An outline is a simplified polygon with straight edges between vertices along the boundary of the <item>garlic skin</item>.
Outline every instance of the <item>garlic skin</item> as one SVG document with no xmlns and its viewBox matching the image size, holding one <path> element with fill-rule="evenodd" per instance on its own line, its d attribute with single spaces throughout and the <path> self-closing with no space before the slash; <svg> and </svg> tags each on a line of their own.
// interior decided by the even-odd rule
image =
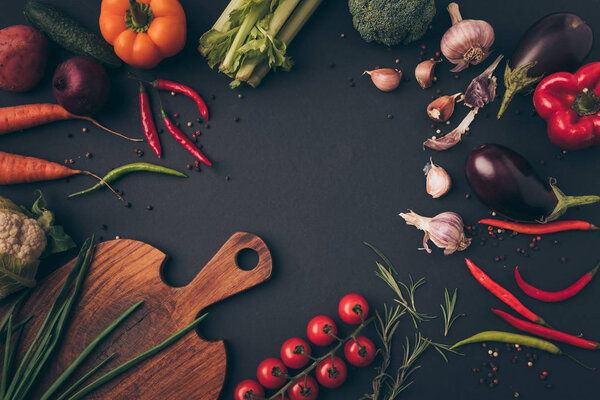
<svg viewBox="0 0 600 400">
<path fill-rule="evenodd" d="M 429 59 L 421 62 L 416 66 L 415 71 L 415 77 L 422 89 L 430 88 L 433 82 L 435 65 L 438 63 L 442 62 L 442 60 Z"/>
<path fill-rule="evenodd" d="M 430 160 L 424 167 L 423 171 L 426 176 L 426 192 L 434 198 L 438 198 L 446 194 L 451 189 L 452 183 L 451 178 L 445 169 L 440 166 L 433 163 L 432 158 Z"/>
<path fill-rule="evenodd" d="M 431 119 L 437 122 L 444 122 L 448 120 L 452 115 L 454 111 L 455 106 L 456 98 L 462 94 L 460 92 L 453 95 L 446 96 L 442 96 L 434 100 L 428 105 L 427 109 L 427 113 L 430 118 Z"/>
<path fill-rule="evenodd" d="M 370 75 L 372 81 L 375 86 L 380 90 L 384 92 L 389 92 L 395 90 L 399 85 L 401 81 L 402 76 L 402 72 L 400 70 L 391 68 L 383 68 L 369 71 L 364 71 L 362 75 L 366 74 Z"/>
<path fill-rule="evenodd" d="M 446 31 L 441 40 L 440 47 L 443 54 L 450 62 L 457 65 L 450 71 L 455 72 L 463 71 L 470 64 L 476 65 L 486 59 L 490 53 L 490 48 L 494 42 L 495 36 L 492 26 L 487 21 L 469 19 L 463 20 L 457 3 L 450 3 L 447 8 L 451 18 L 453 25 Z"/>
<path fill-rule="evenodd" d="M 437 247 L 444 249 L 444 255 L 449 255 L 457 251 L 462 251 L 469 247 L 472 239 L 465 237 L 463 220 L 459 214 L 452 212 L 445 212 L 437 215 L 432 218 L 424 217 L 417 214 L 410 209 L 408 213 L 400 213 L 399 215 L 405 220 L 408 225 L 412 225 L 425 232 L 423 240 L 423 247 L 418 250 L 424 250 L 430 253 L 432 252 L 427 243 L 430 239 Z"/>
</svg>

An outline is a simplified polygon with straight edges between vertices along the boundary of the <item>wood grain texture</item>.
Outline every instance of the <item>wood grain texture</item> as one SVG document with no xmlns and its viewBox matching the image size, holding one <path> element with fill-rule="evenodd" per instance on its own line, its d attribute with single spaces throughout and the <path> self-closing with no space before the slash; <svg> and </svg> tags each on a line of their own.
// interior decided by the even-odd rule
<svg viewBox="0 0 600 400">
<path fill-rule="evenodd" d="M 265 243 L 255 235 L 238 231 L 227 241 L 189 285 L 179 288 L 170 287 L 161 279 L 161 270 L 167 257 L 164 253 L 147 244 L 132 240 L 115 240 L 98 244 L 94 258 L 61 348 L 33 398 L 38 398 L 43 391 L 95 337 L 119 315 L 137 301 L 144 300 L 144 304 L 101 344 L 72 380 L 77 379 L 108 355 L 117 352 L 117 357 L 101 370 L 97 376 L 161 342 L 193 321 L 204 308 L 265 281 L 270 278 L 272 267 L 271 255 Z M 191 400 L 196 399 L 208 400 L 217 399 L 224 382 L 226 367 L 225 345 L 222 341 L 208 342 L 198 337 L 197 333 L 189 333 L 167 349 L 89 395 L 89 399 Z M 24 306 L 22 313 L 36 316 L 25 335 L 23 343 L 29 343 L 59 290 L 75 260 L 53 273 L 40 284 Z M 259 264 L 248 272 L 237 267 L 236 256 L 239 251 L 248 248 L 255 250 L 259 256 Z M 0 316 L 6 312 L 8 303 L 0 307 Z"/>
</svg>

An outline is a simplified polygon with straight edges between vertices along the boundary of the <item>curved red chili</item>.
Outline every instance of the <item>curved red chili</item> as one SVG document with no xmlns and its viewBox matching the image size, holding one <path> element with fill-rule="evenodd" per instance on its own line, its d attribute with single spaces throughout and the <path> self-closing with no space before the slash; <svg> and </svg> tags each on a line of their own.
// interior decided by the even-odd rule
<svg viewBox="0 0 600 400">
<path fill-rule="evenodd" d="M 518 267 L 515 268 L 515 278 L 518 285 L 524 293 L 531 297 L 544 302 L 557 302 L 565 300 L 574 296 L 582 290 L 592 279 L 600 267 L 600 264 L 599 264 L 583 276 L 572 285 L 562 290 L 554 292 L 544 291 L 533 286 L 524 281 L 519 272 Z"/>
<path fill-rule="evenodd" d="M 212 166 L 211 162 L 200 150 L 192 141 L 189 137 L 184 134 L 168 117 L 165 111 L 161 107 L 161 115 L 165 125 L 167 129 L 171 134 L 180 144 L 200 161 L 208 166 Z"/>
<path fill-rule="evenodd" d="M 548 325 L 543 319 L 524 306 L 514 295 L 494 281 L 471 261 L 470 259 L 466 258 L 465 260 L 469 269 L 475 278 L 487 289 L 493 294 L 516 311 L 518 313 L 533 322 L 543 325 Z"/>
<path fill-rule="evenodd" d="M 208 108 L 202 97 L 193 89 L 188 86 L 172 81 L 162 79 L 158 79 L 150 83 L 155 87 L 160 90 L 166 90 L 171 91 L 182 94 L 192 99 L 196 102 L 202 117 L 209 121 L 209 115 Z"/>
<path fill-rule="evenodd" d="M 139 87 L 139 99 L 141 122 L 144 133 L 148 143 L 158 158 L 161 158 L 162 151 L 160 141 L 152 114 L 148 94 L 145 89 L 143 84 L 140 80 Z"/>
<path fill-rule="evenodd" d="M 524 224 L 506 221 L 491 219 L 483 219 L 477 222 L 479 223 L 499 228 L 512 230 L 512 231 L 521 233 L 538 235 L 572 230 L 599 230 L 600 228 L 588 222 L 576 220 L 570 221 L 559 221 L 542 224 Z"/>
<path fill-rule="evenodd" d="M 492 312 L 499 316 L 512 326 L 522 331 L 526 332 L 545 338 L 569 344 L 578 347 L 586 349 L 596 350 L 600 349 L 600 343 L 575 336 L 526 321 L 517 318 L 503 311 L 491 308 Z"/>
</svg>

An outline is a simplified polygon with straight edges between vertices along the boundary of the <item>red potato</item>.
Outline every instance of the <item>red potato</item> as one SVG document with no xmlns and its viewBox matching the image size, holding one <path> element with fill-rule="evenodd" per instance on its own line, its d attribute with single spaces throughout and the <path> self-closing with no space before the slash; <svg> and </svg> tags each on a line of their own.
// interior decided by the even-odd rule
<svg viewBox="0 0 600 400">
<path fill-rule="evenodd" d="M 12 92 L 24 92 L 29 90 L 36 86 L 42 78 L 47 61 L 48 55 L 48 40 L 42 33 L 33 27 L 22 25 L 15 25 L 0 30 L 0 88 Z"/>
</svg>

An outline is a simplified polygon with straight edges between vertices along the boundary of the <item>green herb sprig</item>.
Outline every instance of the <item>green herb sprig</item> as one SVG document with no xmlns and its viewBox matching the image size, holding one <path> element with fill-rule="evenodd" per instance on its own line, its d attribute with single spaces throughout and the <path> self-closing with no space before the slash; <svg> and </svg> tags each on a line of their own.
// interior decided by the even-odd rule
<svg viewBox="0 0 600 400">
<path fill-rule="evenodd" d="M 447 335 L 454 322 L 464 314 L 453 315 L 457 298 L 457 293 L 458 289 L 454 290 L 452 297 L 450 297 L 447 287 L 444 290 L 444 300 L 445 304 L 440 306 L 442 311 L 444 323 L 444 336 L 448 336 Z"/>
<path fill-rule="evenodd" d="M 409 284 L 398 281 L 394 275 L 399 275 L 391 262 L 381 251 L 371 244 L 364 242 L 364 244 L 374 250 L 377 255 L 379 255 L 386 265 L 376 262 L 378 269 L 375 274 L 380 278 L 393 290 L 396 295 L 394 301 L 400 305 L 410 315 L 416 329 L 419 323 L 429 321 L 437 317 L 422 313 L 417 311 L 415 298 L 416 290 L 421 286 L 425 284 L 425 279 L 421 278 L 415 282 L 409 274 Z M 407 296 L 406 298 L 403 292 L 403 288 Z"/>
</svg>

